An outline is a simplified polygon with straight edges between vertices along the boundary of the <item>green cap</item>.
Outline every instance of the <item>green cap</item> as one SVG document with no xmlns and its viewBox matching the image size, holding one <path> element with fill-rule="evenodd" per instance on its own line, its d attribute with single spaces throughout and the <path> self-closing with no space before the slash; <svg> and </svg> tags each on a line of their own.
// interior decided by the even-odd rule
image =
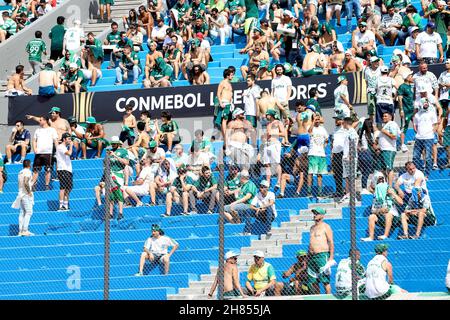
<svg viewBox="0 0 450 320">
<path fill-rule="evenodd" d="M 367 23 L 363 21 L 364 22 L 360 22 L 359 25 L 360 26 L 367 26 Z"/>
<path fill-rule="evenodd" d="M 77 122 L 77 119 L 75 117 L 71 116 L 67 118 L 67 121 L 70 123 L 68 124 L 75 123 Z"/>
<path fill-rule="evenodd" d="M 391 60 L 391 62 L 399 62 L 400 61 L 400 57 L 398 55 L 394 55 Z"/>
<path fill-rule="evenodd" d="M 268 111 L 267 109 L 266 115 L 270 115 L 274 117 L 278 116 L 277 115 L 277 112 L 273 109 L 269 109 Z"/>
<path fill-rule="evenodd" d="M 299 250 L 296 252 L 296 256 L 299 257 L 306 256 L 307 254 L 307 252 L 303 250 Z"/>
<path fill-rule="evenodd" d="M 347 80 L 347 77 L 344 75 L 342 75 L 338 77 L 337 82 L 340 83 L 345 80 Z"/>
<path fill-rule="evenodd" d="M 86 119 L 86 123 L 89 124 L 95 124 L 97 123 L 95 117 L 89 117 Z"/>
<path fill-rule="evenodd" d="M 286 62 L 283 64 L 285 71 L 285 73 L 289 73 L 292 72 L 292 65 L 290 63 Z"/>
<path fill-rule="evenodd" d="M 263 68 L 267 68 L 268 64 L 268 61 L 266 60 L 262 60 L 261 62 L 260 60 L 259 69 Z"/>
<path fill-rule="evenodd" d="M 377 244 L 375 247 L 375 253 L 380 254 L 388 250 L 389 246 L 389 245 L 383 243 L 381 244 Z"/>
<path fill-rule="evenodd" d="M 326 215 L 326 210 L 320 207 L 318 207 L 313 209 L 312 208 L 312 212 L 315 214 Z"/>
<path fill-rule="evenodd" d="M 52 112 L 56 112 L 61 113 L 61 109 L 58 107 L 52 107 L 50 111 L 49 112 L 50 115 Z"/>
<path fill-rule="evenodd" d="M 152 148 L 157 147 L 157 142 L 154 140 L 153 140 L 149 142 L 149 148 Z"/>
<path fill-rule="evenodd" d="M 152 226 L 152 231 L 160 231 L 161 229 L 159 225 L 155 224 L 153 225 Z"/>
<path fill-rule="evenodd" d="M 312 46 L 311 49 L 313 52 L 319 53 L 321 52 L 321 48 L 319 44 L 316 44 Z"/>
</svg>

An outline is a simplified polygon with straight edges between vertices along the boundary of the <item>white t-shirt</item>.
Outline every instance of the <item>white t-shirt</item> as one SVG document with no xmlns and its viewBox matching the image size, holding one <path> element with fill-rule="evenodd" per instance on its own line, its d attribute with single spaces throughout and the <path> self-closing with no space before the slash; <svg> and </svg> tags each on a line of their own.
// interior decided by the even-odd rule
<svg viewBox="0 0 450 320">
<path fill-rule="evenodd" d="M 252 88 L 247 88 L 243 93 L 243 100 L 245 108 L 245 114 L 249 116 L 256 116 L 256 99 L 259 98 L 262 90 L 259 86 L 255 84 Z"/>
<path fill-rule="evenodd" d="M 351 259 L 349 258 L 345 258 L 340 261 L 337 268 L 335 286 L 337 289 L 342 290 L 351 289 L 352 285 L 351 263 Z"/>
<path fill-rule="evenodd" d="M 263 206 L 267 206 L 270 201 L 273 201 L 273 205 L 271 206 L 275 219 L 277 216 L 277 214 L 275 206 L 275 195 L 274 193 L 269 191 L 265 197 L 259 191 L 253 199 L 251 203 L 251 205 L 252 205 L 258 208 Z"/>
<path fill-rule="evenodd" d="M 85 128 L 77 124 L 77 125 L 74 131 L 75 131 L 80 134 L 84 135 L 86 132 Z M 72 130 L 72 137 L 76 137 L 76 135 Z"/>
<path fill-rule="evenodd" d="M 160 28 L 159 26 L 155 26 L 152 31 L 151 36 L 151 38 L 157 37 L 159 39 L 164 39 L 167 33 L 168 32 L 166 32 L 169 27 L 166 25 L 164 25 Z"/>
<path fill-rule="evenodd" d="M 29 178 L 29 188 L 31 191 L 32 185 L 32 172 L 30 169 L 26 168 L 25 168 L 21 170 L 18 175 L 18 197 L 21 198 L 26 195 L 27 195 L 27 193 L 25 189 L 25 184 L 24 182 L 25 178 Z"/>
<path fill-rule="evenodd" d="M 415 114 L 413 121 L 417 128 L 416 139 L 424 140 L 427 139 L 434 139 L 434 132 L 433 125 L 438 123 L 438 120 L 436 114 L 437 113 L 430 110 L 426 111 L 420 111 Z"/>
<path fill-rule="evenodd" d="M 144 245 L 144 247 L 150 251 L 151 253 L 160 255 L 164 255 L 168 253 L 168 248 L 171 247 L 178 245 L 176 241 L 169 237 L 165 236 L 160 236 L 158 239 L 151 237 L 147 239 Z"/>
<path fill-rule="evenodd" d="M 335 113 L 337 116 L 340 112 L 341 113 L 345 116 L 349 116 L 350 115 L 350 111 L 349 107 L 345 104 L 343 98 L 342 100 L 341 96 L 345 96 L 350 101 L 349 96 L 348 87 L 345 85 L 339 85 L 334 91 L 334 102 L 335 106 L 334 107 Z"/>
<path fill-rule="evenodd" d="M 375 36 L 373 32 L 369 30 L 366 30 L 365 33 L 361 33 L 360 31 L 356 32 L 355 35 L 356 42 L 358 47 L 361 47 L 366 45 L 371 41 L 369 40 L 373 40 L 374 46 L 376 49 L 376 45 Z"/>
<path fill-rule="evenodd" d="M 313 127 L 312 131 L 310 135 L 310 146 L 308 155 L 311 156 L 325 157 L 325 143 L 329 136 L 327 131 L 326 130 L 323 126 L 318 126 L 320 127 Z"/>
<path fill-rule="evenodd" d="M 393 104 L 393 94 L 395 91 L 395 80 L 392 78 L 384 76 L 383 76 L 378 79 L 376 86 L 376 93 L 377 103 Z"/>
<path fill-rule="evenodd" d="M 378 140 L 380 147 L 380 149 L 384 151 L 397 151 L 397 138 L 400 134 L 400 129 L 398 125 L 395 121 L 390 121 L 383 126 L 383 129 L 387 131 L 391 134 L 395 135 L 394 139 L 389 138 L 387 135 L 380 131 L 379 138 L 378 136 Z"/>
<path fill-rule="evenodd" d="M 424 74 L 418 72 L 413 75 L 414 83 L 415 88 L 418 88 L 420 84 L 421 85 L 424 86 L 427 90 L 429 96 L 434 94 L 433 91 L 434 89 L 438 88 L 438 81 L 436 77 L 432 72 L 428 71 Z M 416 101 L 420 99 L 420 95 L 419 90 L 416 90 L 415 95 L 415 99 Z"/>
<path fill-rule="evenodd" d="M 189 158 L 187 154 L 183 152 L 181 156 L 175 155 L 172 156 L 172 158 L 174 161 L 176 166 L 181 166 L 179 165 L 185 164 L 187 163 Z"/>
<path fill-rule="evenodd" d="M 387 262 L 387 258 L 382 255 L 376 255 L 369 263 L 367 267 L 366 274 L 366 288 L 365 293 L 368 298 L 373 299 L 382 296 L 388 292 L 390 285 L 387 280 L 387 273 L 382 267 L 383 262 Z"/>
<path fill-rule="evenodd" d="M 419 44 L 420 46 L 419 53 L 421 58 L 437 58 L 438 52 L 438 47 L 437 49 L 438 44 L 442 44 L 442 40 L 439 34 L 435 32 L 434 31 L 432 35 L 428 34 L 426 31 L 422 31 L 417 37 L 415 41 L 415 44 Z"/>
<path fill-rule="evenodd" d="M 165 158 L 165 154 L 164 149 L 158 147 L 156 152 L 154 153 L 150 153 L 152 152 L 148 151 L 147 155 L 152 161 L 156 160 L 160 160 L 164 158 Z"/>
<path fill-rule="evenodd" d="M 364 70 L 364 78 L 366 82 L 367 88 L 367 92 L 370 93 L 376 93 L 377 82 L 381 75 L 380 67 L 379 67 L 375 70 L 374 70 L 370 67 L 366 67 Z"/>
<path fill-rule="evenodd" d="M 415 183 L 418 179 L 419 179 L 423 180 L 420 186 L 422 189 L 427 189 L 425 177 L 423 172 L 418 169 L 416 169 L 414 174 L 410 175 L 408 172 L 404 173 L 398 178 L 397 182 L 400 186 L 403 185 L 406 193 L 411 194 Z"/>
<path fill-rule="evenodd" d="M 56 150 L 57 170 L 58 171 L 63 171 L 73 172 L 72 169 L 72 163 L 70 157 L 70 155 L 65 154 L 68 150 L 67 146 L 63 143 L 62 143 L 57 146 Z"/>
<path fill-rule="evenodd" d="M 167 182 L 172 181 L 178 176 L 175 170 L 169 170 L 169 172 L 160 168 L 157 173 L 157 176 L 159 176 L 163 182 Z"/>
<path fill-rule="evenodd" d="M 346 131 L 346 135 L 344 140 L 343 153 L 343 158 L 347 158 L 349 157 L 350 147 L 350 141 L 353 140 L 355 141 L 355 145 L 357 146 L 359 138 L 359 137 L 355 129 L 351 127 L 352 128 L 350 128 L 346 130 L 344 129 Z"/>
<path fill-rule="evenodd" d="M 141 171 L 138 177 L 138 179 L 143 180 L 143 185 L 148 186 L 149 186 L 152 181 L 154 181 L 155 172 L 154 171 L 151 166 L 147 166 L 149 167 L 144 167 Z"/>
<path fill-rule="evenodd" d="M 53 150 L 54 140 L 58 140 L 58 135 L 55 129 L 51 127 L 47 127 L 49 128 L 39 128 L 35 131 L 33 139 L 37 140 L 36 145 L 36 154 L 52 154 Z"/>
<path fill-rule="evenodd" d="M 336 153 L 343 152 L 345 140 L 347 136 L 347 130 L 345 129 L 341 126 L 342 127 L 337 128 L 333 134 L 333 142 L 332 153 Z"/>
<path fill-rule="evenodd" d="M 202 40 L 200 45 L 200 49 L 201 48 L 205 50 L 210 49 L 211 47 L 211 46 L 208 40 Z"/>
<path fill-rule="evenodd" d="M 411 52 L 415 53 L 415 39 L 411 36 L 410 36 L 406 38 L 405 43 L 405 49 Z"/>
<path fill-rule="evenodd" d="M 286 96 L 288 95 L 288 87 L 292 87 L 292 82 L 290 78 L 284 75 L 283 75 L 279 77 L 275 77 L 272 81 L 271 86 L 273 94 L 274 97 L 277 98 L 280 103 L 287 103 L 290 97 Z"/>
<path fill-rule="evenodd" d="M 66 32 L 64 36 L 64 39 L 66 43 L 66 49 L 71 51 L 75 51 L 79 49 L 81 46 L 81 39 L 84 38 L 84 33 L 83 29 L 79 28 L 69 28 Z"/>
<path fill-rule="evenodd" d="M 438 79 L 438 83 L 441 85 L 449 85 L 450 83 L 450 72 L 445 71 L 441 73 Z M 449 89 L 444 87 L 443 87 L 440 89 L 440 93 L 439 100 L 449 100 Z"/>
</svg>

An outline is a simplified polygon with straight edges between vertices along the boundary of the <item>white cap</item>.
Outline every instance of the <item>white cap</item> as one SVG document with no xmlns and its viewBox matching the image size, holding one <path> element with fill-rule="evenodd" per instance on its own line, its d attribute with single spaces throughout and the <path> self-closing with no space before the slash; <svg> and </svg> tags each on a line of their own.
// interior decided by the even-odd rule
<svg viewBox="0 0 450 320">
<path fill-rule="evenodd" d="M 353 53 L 351 49 L 347 49 L 345 52 L 345 54 L 351 54 L 349 55 L 353 56 Z"/>
<path fill-rule="evenodd" d="M 283 11 L 283 15 L 287 15 L 291 17 L 292 18 L 293 17 L 293 13 L 289 10 L 288 11 L 287 9 Z"/>
<path fill-rule="evenodd" d="M 393 52 L 394 55 L 402 55 L 403 57 L 403 51 L 399 49 L 395 49 Z"/>
<path fill-rule="evenodd" d="M 446 6 L 447 4 L 445 1 L 441 0 L 439 2 L 438 0 L 438 5 Z"/>
<path fill-rule="evenodd" d="M 412 27 L 410 29 L 410 33 L 411 35 L 414 31 L 419 30 L 420 32 L 420 29 L 416 26 Z"/>
<path fill-rule="evenodd" d="M 345 50 L 342 43 L 338 41 L 337 42 L 336 46 L 339 52 L 344 52 Z"/>
<path fill-rule="evenodd" d="M 385 65 L 384 65 L 380 67 L 380 71 L 383 73 L 388 73 L 389 72 L 389 68 Z"/>
<path fill-rule="evenodd" d="M 250 175 L 249 176 L 249 171 L 247 170 L 243 170 L 240 172 L 240 176 L 243 177 L 249 177 Z"/>
<path fill-rule="evenodd" d="M 245 111 L 240 108 L 236 108 L 232 113 L 233 118 L 236 118 L 238 115 L 245 114 Z"/>
<path fill-rule="evenodd" d="M 228 260 L 230 258 L 239 256 L 239 253 L 235 252 L 231 250 L 227 252 L 226 252 L 225 256 L 225 260 Z"/>
<path fill-rule="evenodd" d="M 73 68 L 74 69 L 78 69 L 78 67 L 77 63 L 71 62 L 73 63 L 70 63 L 69 67 L 72 69 Z"/>
<path fill-rule="evenodd" d="M 376 56 L 372 56 L 370 59 L 370 63 L 372 63 L 376 62 L 380 60 L 380 58 Z"/>
<path fill-rule="evenodd" d="M 375 171 L 374 175 L 373 176 L 372 180 L 374 183 L 374 185 L 376 185 L 379 179 L 379 178 L 383 177 L 384 179 L 384 175 L 383 173 L 379 171 Z"/>
<path fill-rule="evenodd" d="M 264 186 L 268 188 L 270 187 L 270 183 L 266 180 L 262 180 L 260 183 L 261 186 Z"/>
<path fill-rule="evenodd" d="M 413 72 L 412 71 L 403 75 L 403 80 L 405 80 L 411 75 L 413 75 Z"/>
<path fill-rule="evenodd" d="M 255 251 L 255 253 L 254 251 L 253 256 L 261 257 L 265 257 L 265 255 L 263 251 L 259 250 Z"/>
</svg>

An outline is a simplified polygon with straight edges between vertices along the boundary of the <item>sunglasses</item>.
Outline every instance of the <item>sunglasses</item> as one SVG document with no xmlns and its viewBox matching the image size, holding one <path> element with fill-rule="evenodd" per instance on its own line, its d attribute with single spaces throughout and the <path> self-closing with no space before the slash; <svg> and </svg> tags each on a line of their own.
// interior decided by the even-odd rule
<svg viewBox="0 0 450 320">
<path fill-rule="evenodd" d="M 263 257 L 254 256 L 254 259 L 257 260 L 261 259 Z"/>
</svg>

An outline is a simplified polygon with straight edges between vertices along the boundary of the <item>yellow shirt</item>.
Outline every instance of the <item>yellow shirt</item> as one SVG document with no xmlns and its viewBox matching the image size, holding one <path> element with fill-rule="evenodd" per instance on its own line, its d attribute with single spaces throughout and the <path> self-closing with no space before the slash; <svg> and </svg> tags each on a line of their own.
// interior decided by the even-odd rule
<svg viewBox="0 0 450 320">
<path fill-rule="evenodd" d="M 254 283 L 254 289 L 259 290 L 266 286 L 271 280 L 275 280 L 276 278 L 274 269 L 272 265 L 266 262 L 264 262 L 264 264 L 260 267 L 259 267 L 255 264 L 254 264 L 250 267 L 248 272 L 247 279 L 249 282 L 253 281 Z"/>
</svg>

